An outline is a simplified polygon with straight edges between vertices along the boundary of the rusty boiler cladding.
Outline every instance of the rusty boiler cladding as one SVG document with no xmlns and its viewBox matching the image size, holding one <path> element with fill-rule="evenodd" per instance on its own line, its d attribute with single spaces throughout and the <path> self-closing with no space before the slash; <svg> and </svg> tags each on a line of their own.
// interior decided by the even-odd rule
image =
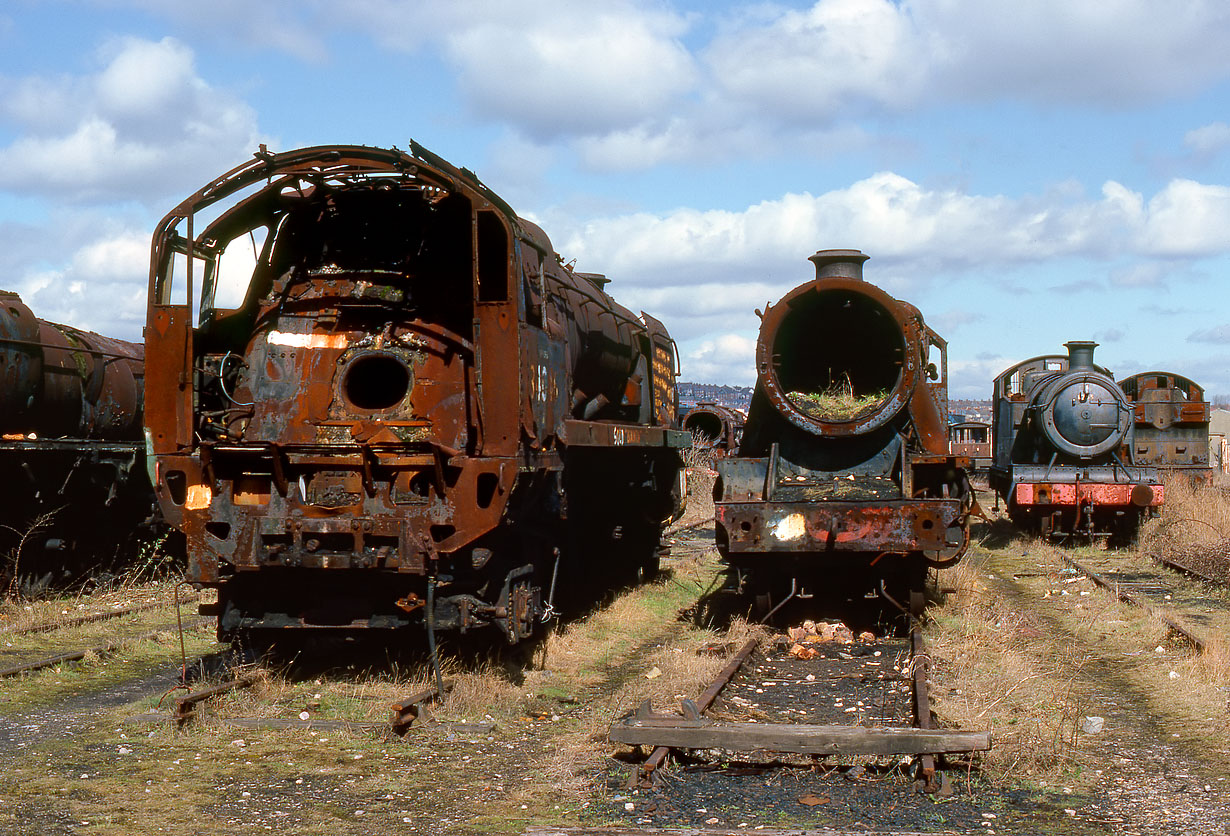
<svg viewBox="0 0 1230 836">
<path fill-rule="evenodd" d="M 143 346 L 38 319 L 15 292 L 0 291 L 0 480 L 8 488 L 0 515 L 0 552 L 13 553 L 21 533 L 30 533 L 21 549 L 18 573 L 28 577 L 71 579 L 97 562 L 111 563 L 152 514 L 152 497 L 144 466 L 141 411 L 144 371 Z M 0 575 L 11 573 L 12 566 L 0 566 Z"/>
<path fill-rule="evenodd" d="M 947 431 L 946 343 L 926 325 L 916 307 L 894 298 L 861 278 L 867 256 L 856 250 L 826 250 L 813 255 L 817 278 L 801 285 L 763 312 L 757 347 L 757 379 L 738 455 L 720 460 L 715 491 L 718 549 L 739 576 L 739 586 L 755 579 L 758 591 L 777 599 L 842 583 L 876 587 L 886 579 L 899 588 L 917 589 L 927 566 L 959 559 L 968 544 L 968 514 L 973 502 L 963 459 L 949 454 Z"/>
<path fill-rule="evenodd" d="M 336 145 L 257 156 L 203 188 L 167 215 L 154 235 L 147 334 L 148 378 L 147 426 L 156 460 L 156 491 L 166 515 L 187 534 L 190 580 L 219 590 L 220 635 L 246 629 L 297 627 L 376 628 L 421 624 L 434 631 L 493 627 L 511 643 L 526 638 L 541 620 L 596 586 L 621 582 L 655 566 L 660 529 L 682 504 L 679 447 L 690 443 L 676 422 L 676 347 L 661 323 L 618 306 L 605 291 L 605 277 L 575 272 L 558 257 L 542 229 L 522 219 L 471 174 L 412 144 L 411 152 Z"/>
</svg>

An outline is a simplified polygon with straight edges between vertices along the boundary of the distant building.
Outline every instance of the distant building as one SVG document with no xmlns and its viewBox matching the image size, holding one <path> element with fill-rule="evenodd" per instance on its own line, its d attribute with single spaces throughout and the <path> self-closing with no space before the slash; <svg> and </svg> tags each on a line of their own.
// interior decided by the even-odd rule
<svg viewBox="0 0 1230 836">
<path fill-rule="evenodd" d="M 1230 410 L 1219 408 L 1211 410 L 1209 426 L 1209 463 L 1215 470 L 1225 473 L 1230 472 L 1230 456 L 1227 449 L 1227 440 L 1230 436 Z"/>
<path fill-rule="evenodd" d="M 681 408 L 687 408 L 702 402 L 711 402 L 746 412 L 749 408 L 753 389 L 749 387 L 742 387 L 717 384 L 708 384 L 685 382 L 679 382 L 677 386 Z"/>
</svg>

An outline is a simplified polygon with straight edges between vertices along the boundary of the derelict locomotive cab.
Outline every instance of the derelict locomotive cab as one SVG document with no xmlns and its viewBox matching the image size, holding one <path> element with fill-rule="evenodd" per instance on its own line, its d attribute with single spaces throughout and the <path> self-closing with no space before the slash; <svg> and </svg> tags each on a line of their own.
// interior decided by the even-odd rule
<svg viewBox="0 0 1230 836">
<path fill-rule="evenodd" d="M 417 597 L 406 575 L 423 576 L 441 552 L 465 552 L 451 576 L 464 588 L 466 569 L 485 562 L 484 534 L 494 528 L 515 479 L 516 409 L 498 403 L 510 390 L 478 381 L 517 377 L 516 297 L 510 290 L 513 236 L 501 214 L 463 192 L 402 175 L 333 180 L 314 171 L 298 177 L 292 166 L 283 183 L 266 187 L 215 220 L 196 240 L 214 243 L 191 258 L 201 282 L 199 325 L 188 328 L 193 292 L 173 280 L 176 264 L 184 271 L 187 238 L 168 232 L 153 281 L 151 344 L 166 341 L 154 397 L 165 399 L 149 414 L 150 442 L 158 456 L 156 488 L 178 514 L 190 540 L 190 579 L 211 586 L 227 580 L 221 608 L 221 633 L 241 624 L 276 626 L 301 619 L 319 624 L 402 622 L 406 613 L 392 606 L 398 595 L 370 598 L 358 582 L 341 607 L 331 591 L 348 586 L 350 570 L 384 570 L 412 611 Z M 241 295 L 224 269 L 235 250 L 249 250 L 250 279 Z M 171 367 L 187 345 L 195 356 L 196 386 L 182 385 L 188 369 Z M 327 577 L 301 571 L 328 568 Z"/>
<path fill-rule="evenodd" d="M 370 628 L 421 625 L 429 632 L 496 626 L 515 644 L 549 613 L 556 584 L 654 562 L 662 524 L 678 507 L 683 433 L 672 429 L 676 410 L 674 345 L 661 323 L 621 307 L 603 291 L 604 277 L 576 272 L 555 253 L 548 237 L 467 172 L 412 143 L 411 151 L 333 145 L 275 154 L 264 152 L 209 184 L 170 213 L 155 232 L 147 331 L 147 436 L 160 505 L 187 539 L 190 581 L 219 590 L 219 632 L 284 627 Z M 586 527 L 620 546 L 607 551 L 571 547 L 569 534 Z"/>
</svg>

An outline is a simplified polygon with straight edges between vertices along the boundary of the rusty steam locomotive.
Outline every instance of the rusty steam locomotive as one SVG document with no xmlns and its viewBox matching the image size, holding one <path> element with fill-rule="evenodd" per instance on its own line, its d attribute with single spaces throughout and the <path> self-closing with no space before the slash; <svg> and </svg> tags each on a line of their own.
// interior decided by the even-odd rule
<svg viewBox="0 0 1230 836">
<path fill-rule="evenodd" d="M 15 293 L 0 291 L 0 482 L 7 487 L 0 513 L 0 552 L 7 556 L 0 575 L 63 580 L 114 560 L 153 523 L 154 501 L 146 473 L 141 418 L 144 367 L 142 346 L 38 319 Z"/>
<path fill-rule="evenodd" d="M 1094 341 L 1069 341 L 1068 356 L 1049 355 L 1032 358 L 1008 368 L 995 379 L 993 391 L 994 450 L 989 482 L 1018 526 L 1049 536 L 1064 537 L 1074 534 L 1131 536 L 1143 516 L 1160 508 L 1165 492 L 1156 467 L 1137 458 L 1135 408 L 1108 370 L 1093 363 Z"/>
<path fill-rule="evenodd" d="M 428 632 L 495 627 L 511 644 L 520 641 L 582 584 L 615 584 L 655 565 L 661 527 L 682 507 L 681 448 L 690 442 L 676 422 L 676 347 L 663 325 L 617 305 L 605 291 L 606 278 L 565 266 L 541 229 L 518 216 L 472 174 L 412 144 L 410 151 L 334 145 L 258 155 L 189 197 L 161 222 L 153 239 L 147 342 L 147 431 L 155 460 L 157 496 L 169 520 L 187 534 L 189 580 L 216 590 L 220 636 L 264 628 L 392 628 L 422 624 Z"/>
<path fill-rule="evenodd" d="M 739 410 L 713 402 L 701 402 L 686 411 L 681 420 L 681 427 L 692 434 L 693 440 L 703 445 L 712 457 L 719 458 L 736 453 L 742 437 L 746 416 Z"/>
<path fill-rule="evenodd" d="M 856 250 L 825 250 L 811 257 L 818 275 L 763 312 L 757 348 L 757 379 L 738 455 L 720 460 L 715 490 L 718 550 L 731 567 L 737 586 L 758 596 L 758 608 L 771 612 L 795 596 L 880 591 L 895 599 L 920 589 L 928 566 L 955 562 L 968 546 L 968 518 L 974 502 L 962 458 L 950 455 L 947 432 L 946 342 L 927 326 L 917 309 L 862 280 L 862 266 L 867 256 Z"/>
<path fill-rule="evenodd" d="M 1134 455 L 1138 464 L 1157 467 L 1161 474 L 1182 475 L 1196 482 L 1211 483 L 1213 476 L 1209 446 L 1210 405 L 1205 398 L 1203 388 L 1186 377 L 1170 372 L 1153 371 L 1135 374 L 1118 382 L 1133 409 L 1135 426 Z"/>
</svg>

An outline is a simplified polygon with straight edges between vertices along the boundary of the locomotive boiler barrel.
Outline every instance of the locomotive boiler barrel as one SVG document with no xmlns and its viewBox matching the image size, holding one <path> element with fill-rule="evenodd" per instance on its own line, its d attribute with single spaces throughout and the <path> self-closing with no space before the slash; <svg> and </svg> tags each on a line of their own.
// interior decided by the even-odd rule
<svg viewBox="0 0 1230 836">
<path fill-rule="evenodd" d="M 143 396 L 143 346 L 37 319 L 16 293 L 0 295 L 0 432 L 34 434 L 41 437 L 70 437 L 104 439 L 135 439 L 141 436 L 141 408 Z"/>
<path fill-rule="evenodd" d="M 811 257 L 817 268 L 817 279 L 796 289 L 764 313 L 757 346 L 758 384 L 780 415 L 807 432 L 823 436 L 848 436 L 869 432 L 889 422 L 907 403 L 919 370 L 917 310 L 862 280 L 862 264 L 868 257 L 857 250 L 825 250 Z M 759 418 L 749 413 L 749 426 Z"/>
</svg>

